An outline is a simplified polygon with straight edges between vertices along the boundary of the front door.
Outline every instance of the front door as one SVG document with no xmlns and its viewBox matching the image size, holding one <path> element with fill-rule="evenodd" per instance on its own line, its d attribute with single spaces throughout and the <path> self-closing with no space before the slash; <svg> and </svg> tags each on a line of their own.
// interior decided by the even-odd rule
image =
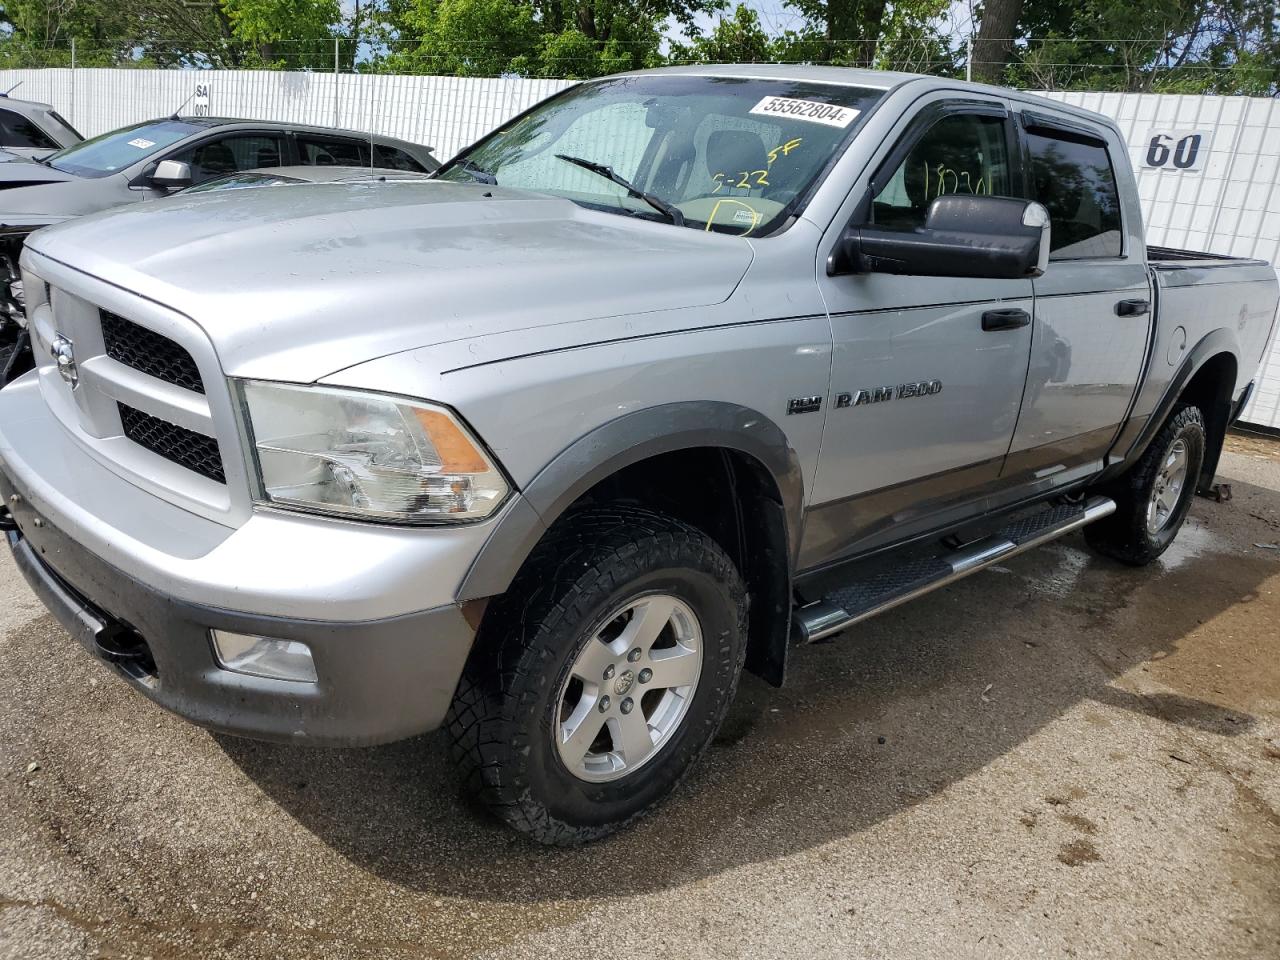
<svg viewBox="0 0 1280 960">
<path fill-rule="evenodd" d="M 1051 216 L 1051 250 L 1048 270 L 1034 281 L 1036 304 L 1032 353 L 1023 405 L 1004 475 L 1015 483 L 1064 483 L 1097 470 L 1125 418 L 1142 371 L 1152 320 L 1147 271 L 1137 225 L 1125 223 L 1110 150 L 1122 148 L 1103 139 L 1101 128 L 1093 133 L 1073 125 L 1054 126 L 1052 118 L 1025 114 L 1021 126 L 1029 163 L 1031 195 L 1045 205 Z"/>
<path fill-rule="evenodd" d="M 820 267 L 819 280 L 831 317 L 834 343 L 831 389 L 819 463 L 802 546 L 801 564 L 809 568 L 931 527 L 961 515 L 997 483 L 1016 424 L 1028 366 L 1033 305 L 1032 281 L 921 277 L 869 274 L 831 277 Z M 967 94 L 963 101 L 939 95 L 897 130 L 870 168 L 875 172 L 850 195 L 854 222 L 907 230 L 922 226 L 930 202 L 940 194 L 961 193 L 1018 196 L 1020 192 L 1007 104 L 998 98 Z M 836 221 L 822 247 L 826 253 L 847 224 Z"/>
</svg>

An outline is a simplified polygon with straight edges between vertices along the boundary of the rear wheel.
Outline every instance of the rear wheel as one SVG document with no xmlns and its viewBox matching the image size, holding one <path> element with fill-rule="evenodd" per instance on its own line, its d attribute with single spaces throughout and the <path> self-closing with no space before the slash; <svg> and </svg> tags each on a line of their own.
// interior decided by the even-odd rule
<svg viewBox="0 0 1280 960">
<path fill-rule="evenodd" d="M 1134 566 L 1145 565 L 1160 556 L 1173 541 L 1186 518 L 1198 481 L 1206 450 L 1206 434 L 1203 416 L 1198 407 L 1184 406 L 1177 409 L 1139 461 L 1107 491 L 1117 502 L 1116 513 L 1085 528 L 1086 539 L 1092 547 L 1102 553 Z"/>
<path fill-rule="evenodd" d="M 651 511 L 628 507 L 590 509 L 562 523 L 539 545 L 508 593 L 494 601 L 446 721 L 456 758 L 471 794 L 509 825 L 543 843 L 573 845 L 604 836 L 638 816 L 672 790 L 713 737 L 734 694 L 745 651 L 747 597 L 739 573 L 720 547 L 699 529 Z"/>
</svg>

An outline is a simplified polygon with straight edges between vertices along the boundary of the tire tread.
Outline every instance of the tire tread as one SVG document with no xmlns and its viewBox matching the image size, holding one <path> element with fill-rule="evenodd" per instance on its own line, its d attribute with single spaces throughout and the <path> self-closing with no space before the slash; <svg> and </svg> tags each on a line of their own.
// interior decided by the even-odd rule
<svg viewBox="0 0 1280 960">
<path fill-rule="evenodd" d="M 736 568 L 721 548 L 706 533 L 687 523 L 649 509 L 626 505 L 607 505 L 584 510 L 557 523 L 541 540 L 509 590 L 491 603 L 445 721 L 452 758 L 461 775 L 465 791 L 505 823 L 543 844 L 577 846 L 618 829 L 647 812 L 642 808 L 620 822 L 582 827 L 559 820 L 531 794 L 519 774 L 523 719 L 541 700 L 542 686 L 551 680 L 564 628 L 592 595 L 624 585 L 627 575 L 651 556 L 699 558 L 729 590 L 738 610 L 738 635 L 746 635 L 746 594 Z M 713 726 L 717 728 L 732 700 L 746 645 L 738 642 L 732 686 L 717 706 Z M 687 765 L 670 787 L 681 781 L 692 764 Z"/>
</svg>

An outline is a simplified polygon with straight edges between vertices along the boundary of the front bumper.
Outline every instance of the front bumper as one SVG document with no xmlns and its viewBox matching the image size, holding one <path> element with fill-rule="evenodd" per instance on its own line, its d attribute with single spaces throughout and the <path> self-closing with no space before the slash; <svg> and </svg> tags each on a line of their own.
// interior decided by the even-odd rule
<svg viewBox="0 0 1280 960">
<path fill-rule="evenodd" d="M 225 526 L 181 509 L 126 481 L 77 442 L 42 402 L 37 374 L 29 374 L 0 391 L 0 510 L 10 508 L 14 519 L 4 534 L 25 577 L 53 613 L 94 655 L 108 662 L 145 696 L 201 725 L 259 738 L 345 745 L 392 741 L 431 729 L 442 723 L 475 635 L 453 598 L 489 532 L 489 523 L 436 528 L 398 528 L 269 511 L 255 512 L 238 527 Z M 311 648 L 318 679 L 315 683 L 257 678 L 219 668 L 208 636 L 211 628 L 304 642 Z"/>
<path fill-rule="evenodd" d="M 224 732 L 266 739 L 332 745 L 362 745 L 396 740 L 432 729 L 441 724 L 472 643 L 473 632 L 456 604 L 388 619 L 359 622 L 328 622 L 247 614 L 186 602 L 143 584 L 84 549 L 39 514 L 22 494 L 17 494 L 10 479 L 0 471 L 0 487 L 12 519 L 5 534 L 17 564 L 30 586 L 70 634 L 95 657 L 109 664 L 137 690 L 160 705 L 200 725 Z M 315 683 L 258 678 L 221 669 L 214 656 L 209 633 L 212 628 L 305 642 L 313 653 L 318 679 Z"/>
</svg>

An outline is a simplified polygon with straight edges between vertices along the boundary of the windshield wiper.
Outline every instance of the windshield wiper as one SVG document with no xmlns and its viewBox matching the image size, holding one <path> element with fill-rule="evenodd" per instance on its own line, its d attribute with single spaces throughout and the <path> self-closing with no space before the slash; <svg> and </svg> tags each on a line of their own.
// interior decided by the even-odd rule
<svg viewBox="0 0 1280 960">
<path fill-rule="evenodd" d="M 608 165 L 566 154 L 555 154 L 557 158 L 576 165 L 605 178 L 626 190 L 630 196 L 642 200 L 664 215 L 676 226 L 684 226 L 684 217 L 680 210 L 661 198 L 641 190 L 617 173 Z"/>
<path fill-rule="evenodd" d="M 497 177 L 493 173 L 466 159 L 455 160 L 455 165 L 461 169 L 475 180 L 488 185 L 498 185 Z"/>
</svg>

